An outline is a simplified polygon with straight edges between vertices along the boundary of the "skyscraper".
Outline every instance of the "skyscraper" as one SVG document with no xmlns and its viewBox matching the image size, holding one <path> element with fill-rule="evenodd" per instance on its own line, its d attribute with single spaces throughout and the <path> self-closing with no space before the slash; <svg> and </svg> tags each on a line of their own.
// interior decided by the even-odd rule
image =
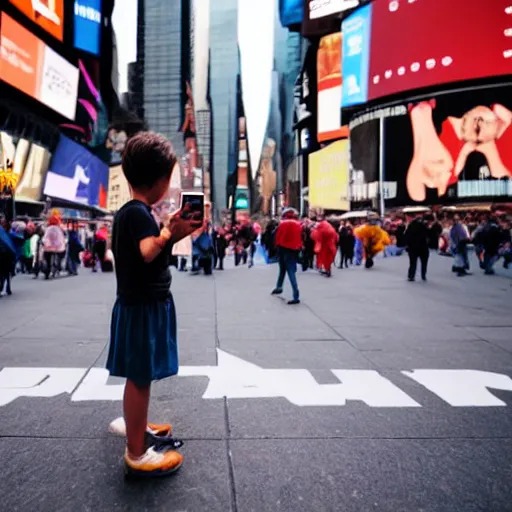
<svg viewBox="0 0 512 512">
<path fill-rule="evenodd" d="M 235 144 L 229 138 L 236 137 L 236 133 L 230 129 L 230 112 L 236 112 L 237 103 L 238 41 L 238 24 L 237 20 L 238 0 L 213 0 L 210 4 L 210 96 L 212 105 L 213 127 L 213 160 L 211 164 L 212 171 L 213 197 L 217 211 L 227 208 L 227 184 L 230 148 Z"/>
<path fill-rule="evenodd" d="M 183 90 L 181 54 L 183 50 L 183 2 L 188 0 L 145 0 L 144 7 L 144 108 L 145 118 L 150 129 L 166 136 L 171 140 L 178 155 L 184 154 L 183 134 L 179 132 L 183 115 Z"/>
</svg>

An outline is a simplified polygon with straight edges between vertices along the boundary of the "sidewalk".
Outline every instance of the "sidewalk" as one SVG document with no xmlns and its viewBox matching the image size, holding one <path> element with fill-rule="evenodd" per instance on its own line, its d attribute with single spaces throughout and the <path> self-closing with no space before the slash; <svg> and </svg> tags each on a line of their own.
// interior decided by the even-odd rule
<svg viewBox="0 0 512 512">
<path fill-rule="evenodd" d="M 124 482 L 121 459 L 123 441 L 107 434 L 108 423 L 121 414 L 120 379 L 103 379 L 111 307 L 115 293 L 114 276 L 82 272 L 82 276 L 45 282 L 19 276 L 13 282 L 14 296 L 0 299 L 0 367 L 12 368 L 8 383 L 0 371 L 0 445 L 2 510 L 47 511 L 256 511 L 436 511 L 509 510 L 511 501 L 512 405 L 512 272 L 499 269 L 499 276 L 485 276 L 478 270 L 464 279 L 450 273 L 451 259 L 432 257 L 428 283 L 406 281 L 407 258 L 379 259 L 373 269 L 336 270 L 330 280 L 311 272 L 298 275 L 303 304 L 291 308 L 281 299 L 270 296 L 278 269 L 274 266 L 230 268 L 211 277 L 174 274 L 173 291 L 178 308 L 181 376 L 154 385 L 151 420 L 172 422 L 177 435 L 185 440 L 183 469 L 172 478 L 148 482 Z M 46 378 L 26 381 L 38 372 Z M 463 381 L 465 389 L 452 392 Z"/>
</svg>

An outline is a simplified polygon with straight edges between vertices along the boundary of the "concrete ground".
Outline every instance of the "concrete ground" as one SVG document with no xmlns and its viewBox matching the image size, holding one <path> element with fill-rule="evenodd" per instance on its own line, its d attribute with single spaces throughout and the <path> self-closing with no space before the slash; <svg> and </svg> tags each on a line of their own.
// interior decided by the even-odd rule
<svg viewBox="0 0 512 512">
<path fill-rule="evenodd" d="M 82 271 L 79 277 L 46 282 L 19 275 L 13 282 L 14 296 L 0 298 L 0 391 L 0 510 L 5 511 L 252 511 L 397 511 L 508 511 L 512 505 L 512 270 L 489 278 L 476 269 L 474 275 L 459 279 L 450 272 L 451 259 L 435 256 L 431 258 L 429 282 L 406 283 L 406 257 L 379 259 L 374 269 L 336 270 L 331 281 L 314 273 L 299 274 L 303 303 L 293 308 L 269 294 L 276 278 L 276 267 L 232 268 L 211 277 L 174 274 L 173 290 L 178 309 L 181 376 L 153 385 L 152 421 L 172 421 L 176 435 L 184 439 L 185 466 L 174 476 L 156 481 L 124 481 L 122 466 L 123 440 L 107 433 L 109 422 L 121 414 L 121 383 L 100 371 L 105 364 L 110 312 L 115 293 L 114 276 Z"/>
</svg>

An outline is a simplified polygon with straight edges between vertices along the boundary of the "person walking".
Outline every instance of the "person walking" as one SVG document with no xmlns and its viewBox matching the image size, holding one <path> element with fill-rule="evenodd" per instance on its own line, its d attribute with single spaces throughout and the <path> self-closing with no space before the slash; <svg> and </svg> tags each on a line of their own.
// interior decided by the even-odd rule
<svg viewBox="0 0 512 512">
<path fill-rule="evenodd" d="M 466 227 L 461 221 L 460 216 L 456 215 L 454 218 L 453 225 L 451 228 L 449 237 L 452 247 L 452 251 L 454 255 L 454 264 L 452 268 L 453 272 L 457 273 L 458 277 L 461 277 L 469 275 L 468 270 L 469 270 L 468 247 L 467 247 L 470 241 L 470 237 L 469 232 Z"/>
<path fill-rule="evenodd" d="M 224 227 L 216 227 L 213 233 L 214 255 L 214 268 L 217 268 L 222 271 L 224 270 L 224 262 L 228 245 L 227 236 L 226 231 Z"/>
<path fill-rule="evenodd" d="M 276 232 L 275 243 L 278 251 L 279 273 L 277 283 L 271 295 L 279 295 L 283 293 L 283 283 L 287 273 L 293 292 L 293 299 L 287 302 L 290 305 L 295 305 L 300 303 L 300 295 L 296 276 L 299 253 L 302 248 L 302 226 L 298 219 L 298 212 L 291 208 L 283 211 L 283 219 L 279 225 Z"/>
<path fill-rule="evenodd" d="M 61 219 L 60 214 L 57 210 L 53 211 L 48 220 L 48 226 L 44 234 L 42 241 L 43 246 L 44 276 L 45 280 L 49 279 L 51 274 L 54 278 L 58 275 L 60 268 L 60 263 L 59 254 L 65 252 L 66 248 L 66 242 L 64 233 L 61 226 Z"/>
<path fill-rule="evenodd" d="M 312 238 L 311 234 L 314 227 L 314 222 L 306 216 L 303 218 L 302 225 L 303 248 L 302 253 L 302 269 L 304 272 L 310 269 L 314 269 L 314 265 L 315 255 L 314 251 L 315 243 Z"/>
<path fill-rule="evenodd" d="M 417 215 L 411 218 L 405 232 L 404 237 L 405 242 L 409 256 L 409 261 L 408 280 L 411 282 L 415 281 L 418 258 L 421 263 L 421 277 L 423 281 L 427 281 L 427 270 L 429 255 L 429 230 L 421 215 Z"/>
<path fill-rule="evenodd" d="M 341 227 L 339 233 L 340 262 L 339 268 L 342 269 L 343 267 L 348 268 L 350 262 L 351 266 L 353 263 L 355 242 L 355 238 L 351 224 L 346 224 Z"/>
<path fill-rule="evenodd" d="M 499 225 L 496 217 L 490 216 L 484 228 L 482 235 L 483 247 L 484 251 L 483 256 L 483 269 L 486 275 L 495 275 L 494 266 L 499 258 L 499 252 L 504 240 L 503 233 Z"/>
<path fill-rule="evenodd" d="M 332 273 L 332 266 L 334 262 L 338 248 L 338 234 L 333 226 L 326 220 L 323 217 L 312 232 L 312 237 L 315 243 L 315 252 L 317 259 L 317 265 L 321 274 L 325 275 L 327 277 L 331 277 Z"/>
<path fill-rule="evenodd" d="M 188 272 L 187 265 L 188 258 L 190 258 L 192 254 L 192 237 L 188 236 L 173 245 L 172 251 L 172 255 L 179 259 L 178 268 L 178 272 Z"/>
</svg>

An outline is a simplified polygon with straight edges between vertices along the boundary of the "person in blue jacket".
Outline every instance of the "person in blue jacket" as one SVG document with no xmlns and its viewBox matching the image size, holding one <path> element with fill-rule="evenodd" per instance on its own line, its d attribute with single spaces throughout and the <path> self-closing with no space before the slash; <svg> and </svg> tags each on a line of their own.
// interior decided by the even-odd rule
<svg viewBox="0 0 512 512">
<path fill-rule="evenodd" d="M 11 284 L 11 279 L 16 263 L 16 249 L 11 238 L 5 228 L 7 227 L 6 223 L 4 218 L 0 218 L 0 297 L 7 295 L 12 295 Z"/>
<path fill-rule="evenodd" d="M 202 230 L 193 240 L 192 249 L 192 272 L 196 274 L 203 268 L 205 275 L 212 275 L 214 250 L 213 239 L 210 233 L 210 227 L 206 220 Z"/>
</svg>

